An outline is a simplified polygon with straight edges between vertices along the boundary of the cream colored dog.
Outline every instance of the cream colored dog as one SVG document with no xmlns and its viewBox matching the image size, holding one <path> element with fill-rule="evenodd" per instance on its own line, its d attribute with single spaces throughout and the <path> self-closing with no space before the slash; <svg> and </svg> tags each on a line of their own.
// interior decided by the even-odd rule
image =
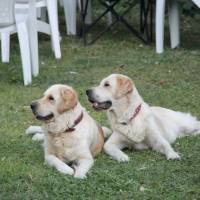
<svg viewBox="0 0 200 200">
<path fill-rule="evenodd" d="M 178 153 L 174 151 L 170 144 L 174 142 L 177 137 L 200 133 L 200 122 L 196 120 L 196 118 L 187 113 L 178 112 L 160 107 L 152 107 L 143 101 L 131 79 L 126 76 L 118 74 L 112 74 L 101 81 L 100 85 L 96 87 L 86 91 L 89 100 L 92 104 L 95 110 L 107 110 L 107 114 L 113 133 L 105 144 L 104 147 L 105 152 L 118 161 L 127 161 L 129 160 L 128 156 L 121 151 L 124 147 L 133 147 L 137 149 L 144 149 L 151 148 L 165 155 L 167 159 L 181 159 Z"/>
<path fill-rule="evenodd" d="M 64 174 L 74 175 L 77 178 L 85 178 L 87 173 L 94 163 L 93 157 L 103 150 L 104 138 L 102 129 L 90 116 L 78 101 L 77 94 L 71 87 L 64 85 L 54 85 L 45 92 L 43 97 L 40 99 L 31 103 L 31 108 L 37 119 L 43 121 L 43 127 L 32 126 L 27 129 L 27 134 L 35 134 L 32 139 L 39 140 L 44 140 L 44 145 L 45 161 L 48 165 L 56 168 L 60 172 Z M 66 164 L 72 162 L 75 164 L 75 169 Z M 108 133 L 108 129 L 104 128 L 104 131 Z"/>
</svg>

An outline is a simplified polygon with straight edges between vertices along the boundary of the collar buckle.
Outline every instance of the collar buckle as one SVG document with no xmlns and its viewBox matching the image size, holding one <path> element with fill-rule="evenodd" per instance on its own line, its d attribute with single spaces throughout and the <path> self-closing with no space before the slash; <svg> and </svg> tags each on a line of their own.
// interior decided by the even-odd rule
<svg viewBox="0 0 200 200">
<path fill-rule="evenodd" d="M 135 111 L 133 115 L 128 121 L 127 123 L 125 122 L 120 123 L 123 125 L 126 125 L 134 119 L 139 113 L 141 109 L 142 104 L 138 104 L 140 105 L 135 109 Z"/>
<path fill-rule="evenodd" d="M 74 122 L 73 126 L 66 129 L 65 132 L 71 132 L 75 131 L 75 126 L 79 124 L 81 121 L 83 117 L 83 112 L 81 112 L 81 114 L 79 116 Z"/>
</svg>

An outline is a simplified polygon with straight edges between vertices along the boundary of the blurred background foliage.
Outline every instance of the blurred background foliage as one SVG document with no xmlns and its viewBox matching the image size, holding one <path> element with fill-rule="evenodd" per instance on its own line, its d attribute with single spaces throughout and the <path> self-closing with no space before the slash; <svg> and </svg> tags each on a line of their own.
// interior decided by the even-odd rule
<svg viewBox="0 0 200 200">
<path fill-rule="evenodd" d="M 182 6 L 182 13 L 186 15 L 188 15 L 197 20 L 200 20 L 200 9 L 191 1 L 185 0 L 187 1 L 183 1 L 181 8 Z"/>
</svg>

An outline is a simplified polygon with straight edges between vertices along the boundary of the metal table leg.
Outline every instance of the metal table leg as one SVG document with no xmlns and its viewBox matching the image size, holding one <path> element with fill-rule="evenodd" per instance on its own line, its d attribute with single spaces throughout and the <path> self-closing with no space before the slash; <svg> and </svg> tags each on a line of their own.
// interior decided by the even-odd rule
<svg viewBox="0 0 200 200">
<path fill-rule="evenodd" d="M 89 0 L 85 0 L 85 4 L 84 4 L 83 0 L 81 0 L 81 8 L 82 28 L 81 32 L 84 42 L 85 45 L 91 44 L 95 42 L 98 39 L 113 26 L 118 22 L 122 23 L 124 26 L 146 44 L 150 43 L 152 39 L 152 12 L 153 12 L 151 0 L 140 0 L 140 31 L 137 31 L 134 27 L 130 25 L 124 17 L 136 4 L 136 1 L 130 1 L 129 3 L 129 7 L 121 14 L 120 14 L 116 11 L 115 7 L 118 3 L 122 1 L 123 0 L 115 0 L 107 2 L 106 0 L 99 0 L 99 2 L 105 9 L 105 11 L 99 16 L 95 19 L 91 25 L 87 26 L 86 27 L 85 21 L 85 17 L 87 13 L 88 1 Z M 103 30 L 94 37 L 91 41 L 87 41 L 87 33 L 101 20 L 103 16 L 105 16 L 108 12 L 112 14 L 115 19 Z M 148 17 L 150 17 L 150 29 L 149 31 Z M 142 34 L 146 33 L 146 38 L 143 37 Z"/>
</svg>

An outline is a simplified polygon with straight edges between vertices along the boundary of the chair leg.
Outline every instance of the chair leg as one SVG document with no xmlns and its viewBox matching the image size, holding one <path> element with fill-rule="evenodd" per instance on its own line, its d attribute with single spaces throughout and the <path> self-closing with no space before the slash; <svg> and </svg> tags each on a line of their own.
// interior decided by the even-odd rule
<svg viewBox="0 0 200 200">
<path fill-rule="evenodd" d="M 110 12 L 108 12 L 107 17 L 107 23 L 109 27 L 111 25 L 113 20 L 112 19 L 112 13 Z"/>
<path fill-rule="evenodd" d="M 59 4 L 62 8 L 63 6 L 63 0 L 59 0 Z"/>
<path fill-rule="evenodd" d="M 57 4 L 57 0 L 47 0 L 47 5 L 49 21 L 51 29 L 52 38 L 54 50 L 55 56 L 57 59 L 61 58 L 61 57 L 60 40 L 58 24 L 58 17 Z"/>
<path fill-rule="evenodd" d="M 28 28 L 30 40 L 29 39 L 30 45 L 31 58 L 32 68 L 32 72 L 33 76 L 37 76 L 39 73 L 39 61 L 38 44 L 38 39 L 37 22 L 37 12 L 36 5 L 35 1 L 30 1 L 29 5 L 30 7 L 29 15 L 28 20 Z"/>
<path fill-rule="evenodd" d="M 87 9 L 87 13 L 85 19 L 85 24 L 86 24 L 90 25 L 92 22 L 92 18 L 91 5 L 91 0 L 89 0 L 88 3 Z M 85 1 L 86 0 L 84 0 L 84 1 Z"/>
<path fill-rule="evenodd" d="M 42 8 L 37 8 L 37 18 L 40 18 L 42 21 L 46 21 L 47 20 L 46 13 L 46 8 L 44 7 L 40 7 Z"/>
<path fill-rule="evenodd" d="M 76 35 L 76 4 L 77 6 L 76 0 L 63 0 L 63 4 L 64 8 L 65 18 L 67 33 L 69 35 Z"/>
<path fill-rule="evenodd" d="M 87 12 L 85 18 L 85 24 L 89 24 L 88 25 L 92 24 L 92 9 L 91 0 L 88 0 L 87 10 Z M 78 6 L 81 11 L 81 0 L 78 0 Z M 84 8 L 87 0 L 83 0 L 83 6 Z"/>
<path fill-rule="evenodd" d="M 171 48 L 175 48 L 179 46 L 180 42 L 180 28 L 179 24 L 180 20 L 179 17 L 180 19 L 179 12 L 179 4 L 177 0 L 169 0 L 169 5 L 168 3 L 169 9 L 168 7 L 169 15 L 169 22 L 170 34 Z"/>
<path fill-rule="evenodd" d="M 42 21 L 46 21 L 47 20 L 46 9 L 47 8 L 43 7 L 41 9 L 41 19 Z"/>
<path fill-rule="evenodd" d="M 1 35 L 1 48 L 2 58 L 2 62 L 9 62 L 10 52 L 10 33 L 8 32 L 2 32 Z"/>
<path fill-rule="evenodd" d="M 164 39 L 164 24 L 165 8 L 165 0 L 156 0 L 156 21 L 155 19 L 156 27 L 156 52 L 159 53 L 163 53 Z"/>
<path fill-rule="evenodd" d="M 24 85 L 27 85 L 31 83 L 32 82 L 31 71 L 31 65 L 30 52 L 29 39 L 27 27 L 25 23 L 21 23 L 17 24 L 17 30 L 19 42 L 21 55 L 22 64 L 23 72 L 24 81 Z"/>
<path fill-rule="evenodd" d="M 42 13 L 41 9 L 42 8 L 37 8 L 37 18 L 41 18 L 41 11 Z"/>
<path fill-rule="evenodd" d="M 108 12 L 107 17 L 107 23 L 109 27 L 112 23 L 112 13 L 110 12 Z M 107 4 L 110 4 L 108 1 Z"/>
<path fill-rule="evenodd" d="M 81 10 L 81 0 L 77 0 L 78 5 L 78 9 Z"/>
</svg>

